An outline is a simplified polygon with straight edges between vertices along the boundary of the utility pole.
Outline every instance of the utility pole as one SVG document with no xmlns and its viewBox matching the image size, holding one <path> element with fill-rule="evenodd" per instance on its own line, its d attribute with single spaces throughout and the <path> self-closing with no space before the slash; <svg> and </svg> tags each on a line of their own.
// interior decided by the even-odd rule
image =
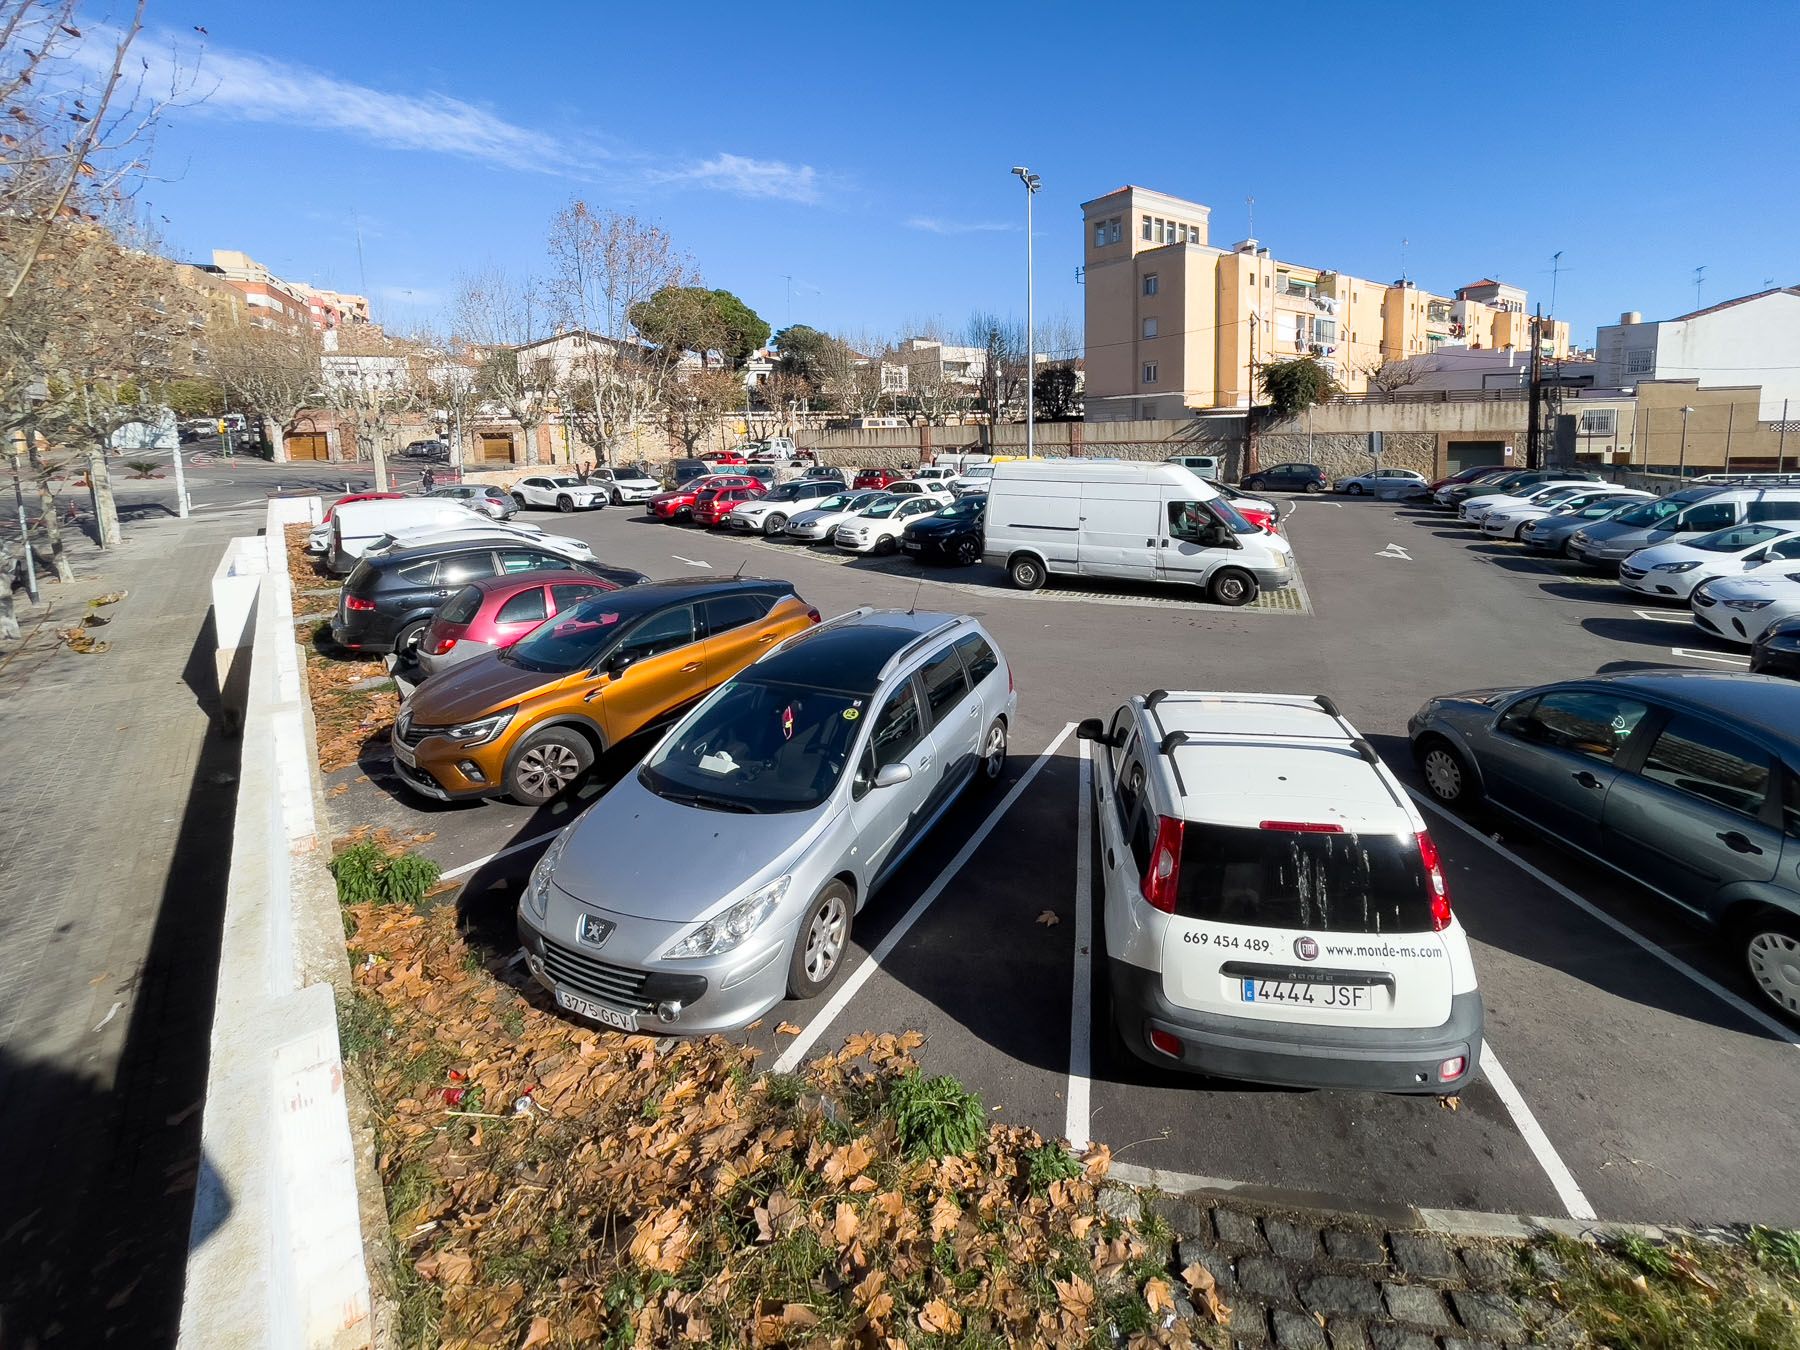
<svg viewBox="0 0 1800 1350">
<path fill-rule="evenodd" d="M 1025 376 L 1027 423 L 1026 442 L 1028 460 L 1035 458 L 1035 354 L 1032 213 L 1032 199 L 1041 186 L 1040 176 L 1021 166 L 1016 166 L 1010 171 L 1020 178 L 1026 190 L 1027 313 L 1026 317 L 1027 365 Z"/>
<path fill-rule="evenodd" d="M 1683 421 L 1682 422 L 1678 469 L 1678 477 L 1685 479 L 1685 464 L 1689 415 L 1696 410 L 1691 406 L 1684 406 L 1681 410 Z"/>
<path fill-rule="evenodd" d="M 40 603 L 40 595 L 36 577 L 35 564 L 20 476 L 20 452 L 16 437 L 32 434 L 28 431 L 16 434 L 11 453 L 11 460 L 17 517 L 20 529 L 27 596 L 33 605 Z M 10 577 L 5 579 L 10 586 Z"/>
<path fill-rule="evenodd" d="M 1778 440 L 1778 454 L 1776 470 L 1778 474 L 1784 472 L 1785 454 L 1785 437 L 1786 433 L 1789 407 L 1789 400 L 1784 398 L 1783 405 L 1782 419 L 1779 425 Z"/>
<path fill-rule="evenodd" d="M 1541 304 L 1531 325 L 1531 356 L 1528 405 L 1528 422 L 1526 444 L 1526 469 L 1540 468 L 1541 438 L 1542 368 L 1539 335 L 1542 321 Z"/>
<path fill-rule="evenodd" d="M 1706 268 L 1705 264 L 1694 268 L 1694 283 L 1696 291 L 1696 308 L 1702 308 L 1702 290 L 1704 275 Z"/>
</svg>

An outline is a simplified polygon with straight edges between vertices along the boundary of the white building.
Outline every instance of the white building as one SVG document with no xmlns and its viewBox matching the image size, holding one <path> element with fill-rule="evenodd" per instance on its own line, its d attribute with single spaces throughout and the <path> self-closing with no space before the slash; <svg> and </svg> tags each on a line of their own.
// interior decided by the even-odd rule
<svg viewBox="0 0 1800 1350">
<path fill-rule="evenodd" d="M 980 347 L 950 345 L 937 340 L 923 337 L 911 337 L 899 343 L 892 354 L 893 360 L 908 370 L 910 384 L 941 381 L 973 385 L 980 380 L 985 371 L 986 351 Z"/>
<path fill-rule="evenodd" d="M 1800 408 L 1800 286 L 1789 286 L 1733 299 L 1664 321 L 1644 322 L 1636 311 L 1622 315 L 1620 323 L 1598 328 L 1596 384 L 1628 388 L 1650 380 L 1697 380 L 1701 388 L 1720 386 L 1761 386 L 1758 418 L 1765 421 L 1781 419 L 1785 403 L 1792 418 Z"/>
</svg>

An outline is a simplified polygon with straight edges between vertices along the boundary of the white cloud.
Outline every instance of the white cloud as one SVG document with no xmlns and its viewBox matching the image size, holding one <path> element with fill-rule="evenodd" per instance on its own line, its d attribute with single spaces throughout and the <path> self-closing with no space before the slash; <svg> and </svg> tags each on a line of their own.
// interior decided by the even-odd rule
<svg viewBox="0 0 1800 1350">
<path fill-rule="evenodd" d="M 906 226 L 911 229 L 941 235 L 955 235 L 971 233 L 1004 232 L 1015 230 L 1016 226 L 997 222 L 966 222 L 945 220 L 937 217 L 915 216 L 905 222 Z"/>
<path fill-rule="evenodd" d="M 749 197 L 781 199 L 801 203 L 815 203 L 818 199 L 818 176 L 811 166 L 758 159 L 722 152 L 710 159 L 681 169 L 657 172 L 653 176 L 661 181 L 712 187 Z"/>
</svg>

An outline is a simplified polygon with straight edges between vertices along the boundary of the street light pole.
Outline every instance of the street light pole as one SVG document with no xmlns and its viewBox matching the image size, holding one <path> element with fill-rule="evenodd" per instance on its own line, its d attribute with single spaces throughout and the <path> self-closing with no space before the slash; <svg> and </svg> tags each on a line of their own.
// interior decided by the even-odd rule
<svg viewBox="0 0 1800 1350">
<path fill-rule="evenodd" d="M 1022 166 L 1016 166 L 1010 171 L 1020 179 L 1027 191 L 1026 206 L 1027 300 L 1027 359 L 1026 384 L 1027 424 L 1026 448 L 1028 460 L 1035 457 L 1035 352 L 1032 211 L 1032 199 L 1041 186 L 1040 177 Z"/>
<path fill-rule="evenodd" d="M 1685 462 L 1687 441 L 1688 417 L 1695 409 L 1690 406 L 1684 406 L 1681 410 L 1683 418 L 1678 467 L 1678 477 L 1685 479 Z"/>
</svg>

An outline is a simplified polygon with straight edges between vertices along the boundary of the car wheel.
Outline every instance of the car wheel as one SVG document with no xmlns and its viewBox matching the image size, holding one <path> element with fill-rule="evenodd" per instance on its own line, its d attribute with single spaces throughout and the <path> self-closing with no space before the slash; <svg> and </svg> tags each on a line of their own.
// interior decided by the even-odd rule
<svg viewBox="0 0 1800 1350">
<path fill-rule="evenodd" d="M 1512 533 L 1512 538 L 1516 541 L 1522 542 L 1524 534 L 1529 522 L 1522 522 L 1515 527 Z"/>
<path fill-rule="evenodd" d="M 556 508 L 559 512 L 568 513 L 574 511 L 574 504 L 571 498 L 565 494 L 559 494 L 556 500 Z"/>
<path fill-rule="evenodd" d="M 894 553 L 899 545 L 896 538 L 889 536 L 877 540 L 872 552 L 883 555 Z"/>
<path fill-rule="evenodd" d="M 1004 774 L 1007 750 L 1007 728 L 1004 719 L 996 718 L 990 725 L 983 740 L 978 778 L 983 788 L 991 788 L 998 783 Z"/>
<path fill-rule="evenodd" d="M 1245 490 L 1251 492 L 1258 492 L 1264 490 L 1265 486 L 1264 480 L 1258 477 L 1253 477 L 1242 480 L 1241 487 Z"/>
<path fill-rule="evenodd" d="M 396 635 L 394 643 L 394 652 L 400 664 L 406 664 L 416 659 L 417 651 L 428 626 L 429 620 L 416 620 L 401 628 Z"/>
<path fill-rule="evenodd" d="M 1008 566 L 1009 579 L 1016 588 L 1028 591 L 1039 589 L 1046 583 L 1047 575 L 1044 566 L 1038 559 L 1030 555 L 1019 555 L 1010 560 Z"/>
<path fill-rule="evenodd" d="M 525 806 L 539 806 L 552 801 L 579 780 L 594 762 L 594 750 L 585 737 L 570 729 L 553 727 L 529 737 L 515 754 L 507 773 L 506 784 L 509 795 Z"/>
<path fill-rule="evenodd" d="M 525 499 L 522 494 L 514 493 L 512 497 L 516 509 L 523 509 L 527 504 Z"/>
<path fill-rule="evenodd" d="M 816 997 L 828 987 L 836 973 L 848 948 L 853 920 L 853 904 L 850 890 L 842 881 L 833 880 L 820 891 L 806 911 L 799 924 L 788 974 L 788 993 L 793 998 L 808 999 Z"/>
<path fill-rule="evenodd" d="M 778 513 L 772 513 L 765 521 L 763 525 L 763 533 L 771 537 L 782 533 L 787 523 L 787 517 Z"/>
<path fill-rule="evenodd" d="M 616 506 L 621 506 L 625 504 L 624 498 L 622 492 L 616 488 L 612 492 L 610 498 L 612 504 Z"/>
<path fill-rule="evenodd" d="M 1245 605 L 1255 599 L 1258 592 L 1258 585 L 1252 574 L 1238 567 L 1223 567 L 1213 573 L 1207 584 L 1208 597 L 1213 603 L 1233 607 Z"/>
<path fill-rule="evenodd" d="M 1365 490 L 1362 484 L 1354 482 L 1347 486 L 1346 491 L 1347 495 L 1363 495 Z"/>
<path fill-rule="evenodd" d="M 1315 480 L 1306 482 L 1304 491 L 1309 494 L 1317 494 L 1325 491 L 1325 485 Z"/>
<path fill-rule="evenodd" d="M 1772 909 L 1761 910 L 1735 927 L 1747 972 L 1753 986 L 1764 1001 L 1790 1018 L 1800 1017 L 1800 919 Z"/>
<path fill-rule="evenodd" d="M 979 561 L 982 551 L 981 542 L 972 536 L 968 536 L 958 542 L 955 554 L 956 561 L 963 566 L 971 565 Z"/>
<path fill-rule="evenodd" d="M 1448 741 L 1437 735 L 1421 739 L 1415 750 L 1415 756 L 1428 791 L 1435 800 L 1446 806 L 1463 806 L 1475 800 L 1480 794 L 1473 770 L 1462 753 Z"/>
</svg>

